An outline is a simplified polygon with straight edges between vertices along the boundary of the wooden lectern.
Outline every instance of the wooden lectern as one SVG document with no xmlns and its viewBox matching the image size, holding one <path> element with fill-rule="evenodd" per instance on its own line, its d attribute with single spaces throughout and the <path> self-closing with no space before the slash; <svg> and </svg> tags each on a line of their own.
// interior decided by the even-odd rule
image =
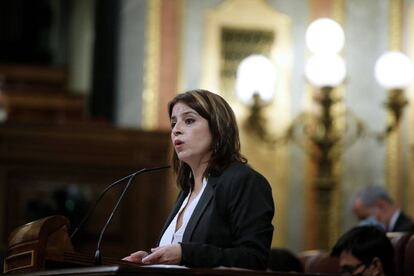
<svg viewBox="0 0 414 276">
<path fill-rule="evenodd" d="M 101 276 L 112 275 L 199 275 L 218 275 L 225 276 L 248 275 L 254 276 L 265 275 L 315 276 L 321 274 L 275 272 L 255 271 L 251 270 L 234 268 L 193 269 L 177 266 L 162 266 L 164 265 L 145 266 L 116 259 L 107 258 L 103 258 L 103 266 L 94 266 L 94 260 L 93 256 L 88 256 L 75 252 L 68 234 L 69 220 L 63 216 L 50 216 L 21 226 L 14 230 L 9 236 L 7 253 L 4 262 L 4 274 L 23 273 L 34 276 L 49 275 L 97 275 Z"/>
<path fill-rule="evenodd" d="M 28 223 L 15 229 L 10 235 L 8 241 L 8 247 L 4 261 L 4 274 L 19 273 L 25 273 L 58 268 L 89 267 L 94 265 L 94 256 L 77 253 L 74 250 L 68 232 L 70 224 L 69 220 L 63 216 L 57 215 L 48 217 Z M 140 265 L 120 260 L 108 258 L 103 258 L 104 265 L 120 265 L 136 267 Z"/>
<path fill-rule="evenodd" d="M 4 260 L 4 273 L 23 272 L 30 272 L 45 269 L 45 261 L 49 258 L 60 255 L 64 252 L 74 252 L 73 247 L 70 239 L 68 235 L 69 220 L 63 216 L 50 216 L 21 226 L 14 230 L 10 235 L 8 241 L 8 246 L 6 256 Z"/>
</svg>

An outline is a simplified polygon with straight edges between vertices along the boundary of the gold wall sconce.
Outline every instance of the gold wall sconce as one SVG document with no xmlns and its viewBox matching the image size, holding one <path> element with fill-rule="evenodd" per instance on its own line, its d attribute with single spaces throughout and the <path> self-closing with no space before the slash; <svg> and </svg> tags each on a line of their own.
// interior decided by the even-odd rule
<svg viewBox="0 0 414 276">
<path fill-rule="evenodd" d="M 403 53 L 395 51 L 391 51 L 383 54 L 377 61 L 375 65 L 375 77 L 377 81 L 384 89 L 389 91 L 387 101 L 383 104 L 388 110 L 392 117 L 390 122 L 382 133 L 373 134 L 377 139 L 382 140 L 395 131 L 398 126 L 405 107 L 408 103 L 408 101 L 405 95 L 405 89 L 410 85 L 413 80 L 414 72 L 414 67 L 412 61 Z"/>
<path fill-rule="evenodd" d="M 305 68 L 305 76 L 314 89 L 313 94 L 313 100 L 316 104 L 317 112 L 302 112 L 293 118 L 285 132 L 276 136 L 267 126 L 267 120 L 271 119 L 264 116 L 264 109 L 272 102 L 275 92 L 277 72 L 272 62 L 264 56 L 256 55 L 249 56 L 241 62 L 237 72 L 236 91 L 239 100 L 248 106 L 250 113 L 245 123 L 245 127 L 260 140 L 272 146 L 290 141 L 298 145 L 310 155 L 317 168 L 317 173 L 313 186 L 316 192 L 317 218 L 320 223 L 315 223 L 318 227 L 316 240 L 318 248 L 328 249 L 337 237 L 334 232 L 333 220 L 333 207 L 332 203 L 333 193 L 337 188 L 338 182 L 335 170 L 342 152 L 360 138 L 367 136 L 382 140 L 396 130 L 403 113 L 404 108 L 408 103 L 403 91 L 410 83 L 414 74 L 412 62 L 401 53 L 395 52 L 387 53 L 378 60 L 375 67 L 375 75 L 379 83 L 390 92 L 384 105 L 393 117 L 382 132 L 378 133 L 369 130 L 368 126 L 349 109 L 345 107 L 335 88 L 341 85 L 346 77 L 346 67 L 344 59 L 339 55 L 344 45 L 345 37 L 341 26 L 333 20 L 326 18 L 315 20 L 308 28 L 306 35 L 306 43 L 311 54 Z"/>
</svg>

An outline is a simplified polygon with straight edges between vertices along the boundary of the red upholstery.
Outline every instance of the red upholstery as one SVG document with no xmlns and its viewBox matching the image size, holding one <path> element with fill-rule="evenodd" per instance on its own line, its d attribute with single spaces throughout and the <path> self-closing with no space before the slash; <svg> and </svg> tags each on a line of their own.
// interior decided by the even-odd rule
<svg viewBox="0 0 414 276">
<path fill-rule="evenodd" d="M 406 243 L 404 259 L 403 274 L 405 276 L 409 276 L 414 275 L 414 234 L 412 235 L 411 235 L 407 243 Z"/>
<path fill-rule="evenodd" d="M 310 260 L 320 253 L 322 251 L 316 250 L 307 250 L 309 251 L 304 251 L 298 254 L 298 256 L 301 261 L 305 272 L 308 272 L 309 270 Z"/>
<path fill-rule="evenodd" d="M 339 273 L 339 262 L 338 258 L 329 256 L 329 253 L 322 251 L 314 250 L 312 251 L 308 251 L 300 254 L 300 258 L 304 266 L 305 272 L 310 273 Z"/>
<path fill-rule="evenodd" d="M 394 259 L 396 276 L 414 276 L 414 233 L 402 233 L 387 233 L 387 235 L 390 239 L 394 249 L 395 258 Z M 335 273 L 339 272 L 339 262 L 338 258 L 332 257 L 326 252 L 319 250 L 313 250 L 309 251 L 305 251 L 299 254 L 299 257 L 303 264 L 305 274 L 306 273 Z"/>
<path fill-rule="evenodd" d="M 395 270 L 396 276 L 414 275 L 414 274 L 404 274 L 405 258 L 406 250 L 406 246 L 408 241 L 412 235 L 412 233 L 396 232 L 390 232 L 392 233 L 387 233 L 388 238 L 389 237 L 394 248 L 394 260 Z"/>
</svg>

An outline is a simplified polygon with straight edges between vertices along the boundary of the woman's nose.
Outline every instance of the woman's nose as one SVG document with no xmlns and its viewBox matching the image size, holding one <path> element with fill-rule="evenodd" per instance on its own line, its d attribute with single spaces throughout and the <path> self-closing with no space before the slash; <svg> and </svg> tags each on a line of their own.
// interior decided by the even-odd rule
<svg viewBox="0 0 414 276">
<path fill-rule="evenodd" d="M 177 123 L 172 130 L 172 133 L 176 136 L 183 133 L 182 132 L 182 131 L 178 123 Z"/>
</svg>

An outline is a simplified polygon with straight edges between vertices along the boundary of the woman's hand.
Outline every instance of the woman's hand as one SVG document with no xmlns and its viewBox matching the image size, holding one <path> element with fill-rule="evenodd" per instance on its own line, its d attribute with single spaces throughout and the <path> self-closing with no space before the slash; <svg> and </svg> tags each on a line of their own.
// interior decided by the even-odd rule
<svg viewBox="0 0 414 276">
<path fill-rule="evenodd" d="M 131 253 L 130 256 L 128 256 L 122 259 L 122 260 L 132 262 L 138 263 L 142 264 L 142 259 L 147 256 L 148 256 L 148 253 L 144 251 L 136 251 L 138 252 Z"/>
<path fill-rule="evenodd" d="M 175 264 L 177 265 L 181 263 L 182 252 L 181 245 L 177 244 L 172 245 L 163 246 L 159 247 L 150 249 L 152 253 L 148 255 L 141 260 L 143 264 Z"/>
</svg>

